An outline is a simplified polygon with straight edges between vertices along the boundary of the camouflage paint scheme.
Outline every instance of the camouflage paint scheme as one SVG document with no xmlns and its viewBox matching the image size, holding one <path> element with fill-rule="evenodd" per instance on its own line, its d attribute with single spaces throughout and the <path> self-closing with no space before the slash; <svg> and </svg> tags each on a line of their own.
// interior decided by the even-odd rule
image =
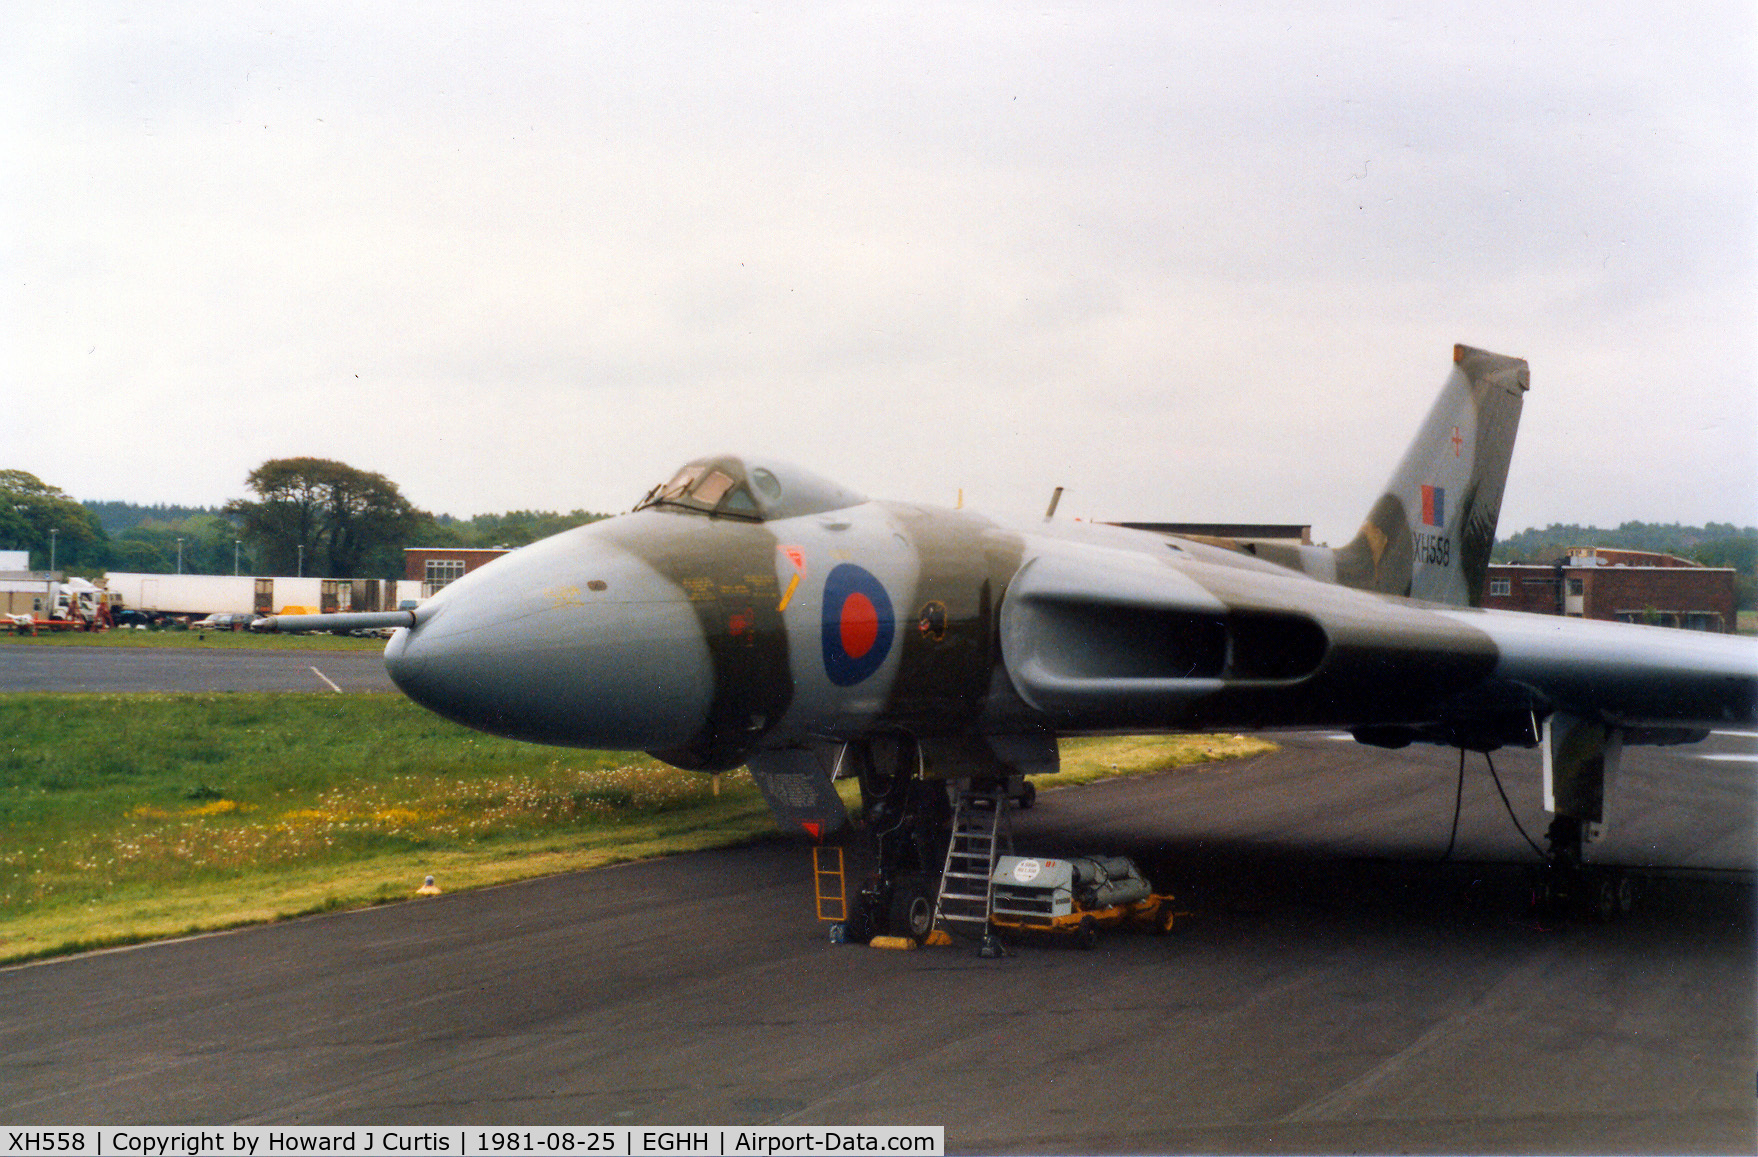
<svg viewBox="0 0 1758 1157">
<path fill-rule="evenodd" d="M 468 574 L 411 614 L 385 651 L 389 674 L 414 701 L 481 730 L 544 743 L 649 751 L 683 768 L 806 765 L 802 753 L 899 733 L 916 741 L 924 775 L 953 777 L 1054 770 L 1056 735 L 1317 726 L 1351 729 L 1361 741 L 1396 747 L 1416 739 L 1478 749 L 1540 741 L 1547 718 L 1591 719 L 1626 742 L 1689 742 L 1710 727 L 1758 722 L 1758 645 L 1748 639 L 1479 609 L 1487 563 L 1528 376 L 1526 362 L 1460 346 L 1438 400 L 1355 539 L 1340 549 L 1196 538 L 1064 520 L 1011 528 L 968 511 L 875 501 L 787 464 L 725 455 L 693 461 L 626 515 L 567 531 Z"/>
</svg>

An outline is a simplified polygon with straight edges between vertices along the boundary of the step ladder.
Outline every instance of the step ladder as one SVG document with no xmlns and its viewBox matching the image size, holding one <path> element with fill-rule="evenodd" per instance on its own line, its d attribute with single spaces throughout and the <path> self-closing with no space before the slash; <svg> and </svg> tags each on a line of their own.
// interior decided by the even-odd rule
<svg viewBox="0 0 1758 1157">
<path fill-rule="evenodd" d="M 976 788 L 967 783 L 957 797 L 952 819 L 951 832 L 934 915 L 934 927 L 951 932 L 953 924 L 965 926 L 959 930 L 987 936 L 992 904 L 991 878 L 999 849 L 1003 843 L 1008 854 L 1012 851 L 1011 832 L 1007 817 L 1007 796 L 1005 783 L 992 782 Z"/>
</svg>

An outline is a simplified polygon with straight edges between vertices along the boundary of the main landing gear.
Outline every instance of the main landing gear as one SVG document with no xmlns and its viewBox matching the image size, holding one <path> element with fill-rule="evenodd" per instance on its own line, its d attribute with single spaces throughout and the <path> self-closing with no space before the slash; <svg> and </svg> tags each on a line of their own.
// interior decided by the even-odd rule
<svg viewBox="0 0 1758 1157">
<path fill-rule="evenodd" d="M 1587 843 L 1601 834 L 1606 817 L 1611 786 L 1616 777 L 1624 744 L 1624 733 L 1600 720 L 1557 713 L 1545 718 L 1542 729 L 1544 802 L 1553 817 L 1546 834 L 1545 861 L 1533 880 L 1532 908 L 1539 917 L 1553 920 L 1574 913 L 1607 922 L 1629 914 L 1635 901 L 1635 883 L 1620 868 L 1586 865 L 1582 851 Z"/>
<path fill-rule="evenodd" d="M 1622 868 L 1583 864 L 1583 848 L 1586 842 L 1586 823 L 1578 817 L 1556 813 L 1546 833 L 1546 862 L 1535 871 L 1532 882 L 1531 905 L 1534 914 L 1544 919 L 1559 920 L 1574 914 L 1604 922 L 1620 919 L 1632 911 L 1636 896 L 1635 882 Z"/>
</svg>

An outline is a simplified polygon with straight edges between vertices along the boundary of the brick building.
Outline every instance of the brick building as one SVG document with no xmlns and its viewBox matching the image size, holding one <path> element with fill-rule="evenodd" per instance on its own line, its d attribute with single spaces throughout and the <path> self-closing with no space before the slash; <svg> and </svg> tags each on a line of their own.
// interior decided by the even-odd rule
<svg viewBox="0 0 1758 1157">
<path fill-rule="evenodd" d="M 1658 625 L 1731 634 L 1737 625 L 1734 569 L 1712 568 L 1675 556 L 1650 552 L 1596 548 L 1571 548 L 1566 557 L 1552 564 L 1490 564 L 1483 606 L 1491 608 Z"/>
<path fill-rule="evenodd" d="M 405 580 L 422 582 L 422 597 L 429 597 L 449 583 L 509 552 L 509 547 L 489 548 L 405 548 Z"/>
</svg>

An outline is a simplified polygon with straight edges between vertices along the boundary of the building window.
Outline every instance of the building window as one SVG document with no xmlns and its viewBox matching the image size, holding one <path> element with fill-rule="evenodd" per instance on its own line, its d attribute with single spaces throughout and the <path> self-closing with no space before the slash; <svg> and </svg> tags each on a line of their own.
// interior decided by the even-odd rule
<svg viewBox="0 0 1758 1157">
<path fill-rule="evenodd" d="M 464 574 L 466 565 L 462 560 L 428 559 L 424 565 L 424 596 L 430 596 Z"/>
<path fill-rule="evenodd" d="M 1489 583 L 1489 595 L 1494 596 L 1511 596 L 1511 579 L 1491 579 Z"/>
<path fill-rule="evenodd" d="M 1568 594 L 1576 596 L 1581 596 L 1584 592 L 1584 581 L 1579 578 L 1568 578 Z"/>
</svg>

